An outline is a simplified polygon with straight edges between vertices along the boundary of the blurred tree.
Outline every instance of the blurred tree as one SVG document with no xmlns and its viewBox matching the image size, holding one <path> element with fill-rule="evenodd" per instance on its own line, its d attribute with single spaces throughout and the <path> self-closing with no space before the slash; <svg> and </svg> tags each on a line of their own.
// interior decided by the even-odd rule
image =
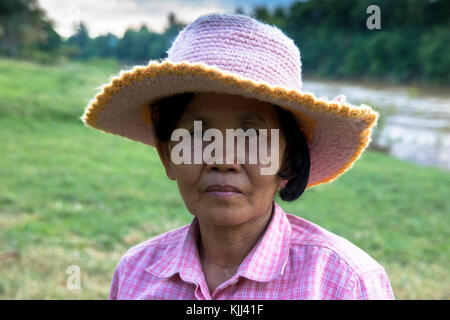
<svg viewBox="0 0 450 320">
<path fill-rule="evenodd" d="M 357 79 L 361 78 L 388 79 L 394 81 L 435 81 L 449 85 L 450 63 L 450 0 L 306 0 L 293 2 L 287 7 L 278 6 L 271 13 L 265 5 L 256 6 L 247 14 L 239 5 L 234 13 L 246 14 L 266 23 L 278 26 L 282 31 L 292 38 L 301 51 L 304 74 L 331 78 L 342 77 Z M 61 48 L 70 58 L 87 59 L 93 57 L 116 58 L 127 64 L 146 64 L 149 59 L 158 59 L 164 57 L 178 34 L 186 26 L 179 21 L 174 12 L 168 12 L 166 29 L 161 33 L 153 32 L 144 24 L 137 30 L 129 28 L 120 38 L 110 33 L 91 39 L 86 24 L 81 23 L 76 33 L 62 44 L 61 38 L 53 29 L 52 22 L 47 19 L 35 0 L 0 0 L 0 54 L 12 56 L 35 56 L 37 52 L 45 52 L 49 58 Z M 369 15 L 366 11 L 369 5 L 376 5 L 380 7 L 381 15 L 381 30 L 369 30 L 365 24 Z"/>
<path fill-rule="evenodd" d="M 241 14 L 245 15 L 245 13 L 242 7 L 238 6 L 235 11 L 235 14 Z"/>
<path fill-rule="evenodd" d="M 46 17 L 45 13 L 38 5 L 36 0 L 0 0 L 0 54 L 11 56 L 16 56 L 38 50 L 55 50 L 62 42 L 60 37 L 54 30 L 51 21 Z"/>
<path fill-rule="evenodd" d="M 93 39 L 92 40 L 89 51 L 90 55 L 99 57 L 108 58 L 117 58 L 117 47 L 119 40 L 114 34 L 108 33 L 109 34 L 99 36 Z"/>
<path fill-rule="evenodd" d="M 164 32 L 160 34 L 148 30 L 147 26 L 142 26 L 138 32 L 132 29 L 127 29 L 123 37 L 119 41 L 117 47 L 117 57 L 124 62 L 128 64 L 136 63 L 143 64 L 147 63 L 149 59 L 156 59 L 164 57 L 168 49 L 178 34 L 185 26 L 185 25 L 178 21 L 174 13 L 170 12 L 168 16 L 168 23 Z"/>
<path fill-rule="evenodd" d="M 127 29 L 123 36 L 119 41 L 117 47 L 117 56 L 120 60 L 125 61 L 132 61 L 135 55 L 135 43 L 137 43 L 136 38 L 136 34 L 137 32 L 132 29 Z"/>
<path fill-rule="evenodd" d="M 438 81 L 445 84 L 450 85 L 450 28 L 437 26 L 423 33 L 418 44 L 418 60 L 421 62 L 419 66 L 426 80 Z"/>
<path fill-rule="evenodd" d="M 266 6 L 264 5 L 260 5 L 253 8 L 253 12 L 249 15 L 259 20 L 264 21 L 267 23 L 270 23 L 271 18 L 272 18 L 270 13 Z"/>
<path fill-rule="evenodd" d="M 447 30 L 450 30 L 450 0 L 342 0 L 338 1 L 326 0 L 293 1 L 288 8 L 271 13 L 264 7 L 255 7 L 251 15 L 267 23 L 275 24 L 294 40 L 301 50 L 305 75 L 317 75 L 323 77 L 335 77 L 388 79 L 395 81 L 434 80 L 449 85 L 449 38 Z M 369 30 L 366 25 L 368 15 L 366 11 L 369 5 L 376 5 L 380 7 L 381 15 L 381 30 Z"/>
<path fill-rule="evenodd" d="M 163 35 L 156 33 L 152 33 L 151 36 L 150 40 L 150 44 L 148 48 L 148 58 L 151 59 L 158 59 L 163 57 L 166 55 L 166 51 L 168 48 L 167 41 L 164 37 Z"/>
<path fill-rule="evenodd" d="M 87 26 L 82 22 L 81 21 L 77 29 L 76 33 L 69 38 L 66 43 L 70 46 L 71 46 L 77 49 L 75 50 L 74 51 L 74 55 L 73 53 L 72 58 L 86 58 L 89 56 L 88 49 L 90 45 L 91 39 L 88 32 Z"/>
<path fill-rule="evenodd" d="M 173 12 L 170 12 L 168 16 L 168 26 L 163 34 L 163 36 L 166 40 L 166 49 L 167 51 L 172 44 L 178 34 L 185 26 L 184 24 L 179 21 L 178 20 Z"/>
</svg>

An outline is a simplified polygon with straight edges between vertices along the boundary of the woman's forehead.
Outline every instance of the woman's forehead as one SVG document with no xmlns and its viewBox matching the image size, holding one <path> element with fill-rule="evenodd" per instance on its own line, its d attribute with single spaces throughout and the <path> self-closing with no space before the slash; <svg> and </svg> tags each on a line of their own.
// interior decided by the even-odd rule
<svg viewBox="0 0 450 320">
<path fill-rule="evenodd" d="M 244 122 L 249 121 L 268 125 L 268 122 L 272 122 L 277 120 L 275 107 L 269 103 L 236 95 L 209 93 L 200 93 L 189 103 L 182 116 L 182 121 L 189 121 L 198 120 L 216 122 L 230 121 L 239 122 Z"/>
</svg>

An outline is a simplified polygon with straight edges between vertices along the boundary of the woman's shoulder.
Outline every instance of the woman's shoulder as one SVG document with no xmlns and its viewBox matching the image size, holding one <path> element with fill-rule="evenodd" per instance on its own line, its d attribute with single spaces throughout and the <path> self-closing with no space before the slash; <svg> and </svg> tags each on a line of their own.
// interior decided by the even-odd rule
<svg viewBox="0 0 450 320">
<path fill-rule="evenodd" d="M 366 252 L 350 241 L 310 221 L 292 214 L 286 214 L 291 226 L 291 248 L 295 251 L 296 249 L 304 254 L 306 250 L 308 255 L 326 256 L 330 259 L 337 260 L 341 263 L 347 265 L 356 275 L 360 275 L 366 272 L 385 269 Z"/>
<path fill-rule="evenodd" d="M 190 225 L 187 224 L 159 235 L 150 238 L 135 245 L 127 250 L 123 257 L 130 258 L 144 256 L 151 256 L 160 254 L 165 251 L 169 249 L 177 246 L 184 241 L 185 237 Z"/>
</svg>

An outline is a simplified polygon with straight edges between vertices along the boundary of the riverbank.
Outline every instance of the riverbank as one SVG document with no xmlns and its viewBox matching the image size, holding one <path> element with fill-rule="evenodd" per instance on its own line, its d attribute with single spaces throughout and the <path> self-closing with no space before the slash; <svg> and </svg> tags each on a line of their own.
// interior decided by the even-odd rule
<svg viewBox="0 0 450 320">
<path fill-rule="evenodd" d="M 409 87 L 402 85 L 395 86 L 387 84 L 376 84 L 371 86 L 363 83 L 349 82 L 304 79 L 304 90 L 313 92 L 319 97 L 325 96 L 331 98 L 343 94 L 347 96 L 347 101 L 354 105 L 366 104 L 379 112 L 380 116 L 372 138 L 370 149 L 381 151 L 400 159 L 415 163 L 422 166 L 434 166 L 450 172 L 450 97 L 449 91 L 435 92 L 439 88 L 430 89 L 414 87 Z"/>
<path fill-rule="evenodd" d="M 410 82 L 412 83 L 401 83 L 394 81 L 390 81 L 370 79 L 357 79 L 353 80 L 349 79 L 326 79 L 313 76 L 307 76 L 303 75 L 303 82 L 307 83 L 311 81 L 325 83 L 331 86 L 337 85 L 340 86 L 357 86 L 367 87 L 378 90 L 383 90 L 395 92 L 410 92 L 411 96 L 419 95 L 444 97 L 445 98 L 450 98 L 450 87 L 441 84 L 435 83 L 432 84 L 428 83 Z"/>
</svg>

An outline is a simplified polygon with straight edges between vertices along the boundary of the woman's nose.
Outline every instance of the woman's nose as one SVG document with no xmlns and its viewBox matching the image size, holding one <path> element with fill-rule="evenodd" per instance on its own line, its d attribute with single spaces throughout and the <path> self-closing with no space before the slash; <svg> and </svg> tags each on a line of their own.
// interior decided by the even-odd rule
<svg viewBox="0 0 450 320">
<path fill-rule="evenodd" d="M 238 161 L 237 145 L 236 144 L 234 150 L 229 148 L 227 150 L 223 150 L 222 157 L 213 157 L 209 159 L 204 159 L 206 163 L 206 170 L 227 172 L 228 171 L 240 172 L 242 164 L 242 160 Z"/>
<path fill-rule="evenodd" d="M 209 171 L 229 172 L 240 172 L 241 168 L 241 165 L 236 163 L 230 164 L 224 163 L 220 164 L 218 163 L 214 163 L 212 164 L 206 164 L 206 170 Z"/>
</svg>

